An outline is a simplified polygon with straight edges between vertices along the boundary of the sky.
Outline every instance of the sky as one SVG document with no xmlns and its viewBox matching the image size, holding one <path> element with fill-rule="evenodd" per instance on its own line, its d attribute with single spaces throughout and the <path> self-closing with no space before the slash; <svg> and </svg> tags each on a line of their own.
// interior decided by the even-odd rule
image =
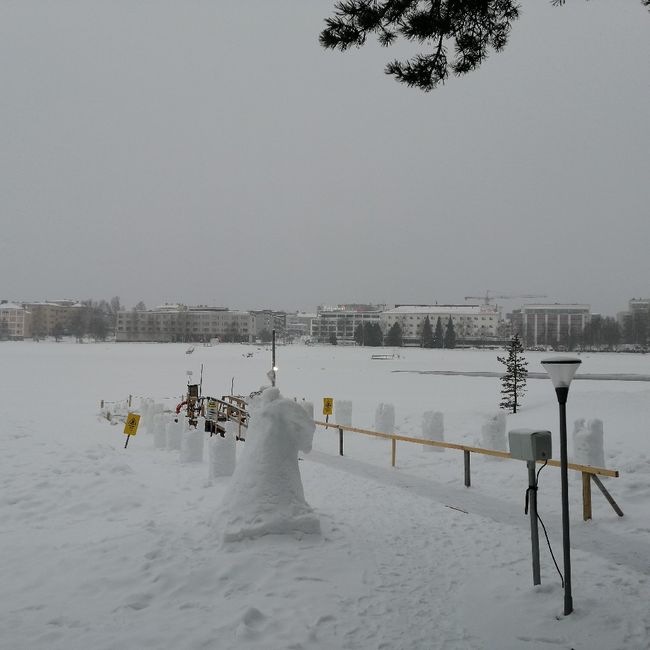
<svg viewBox="0 0 650 650">
<path fill-rule="evenodd" d="M 387 49 L 374 44 L 344 53 L 322 50 L 317 37 L 333 7 L 333 0 L 183 0 L 3 0 L 0 13 L 0 299 L 121 298 L 123 304 L 177 302 L 237 308 L 313 309 L 316 305 L 358 302 L 393 303 L 459 302 L 490 290 L 506 295 L 540 294 L 536 302 L 586 302 L 597 312 L 614 315 L 631 297 L 650 296 L 648 252 L 650 241 L 650 15 L 637 0 L 615 2 L 571 0 L 559 9 L 546 2 L 525 0 L 505 51 L 492 56 L 476 71 L 427 93 L 404 86 L 382 72 L 387 61 L 419 51 L 407 44 Z"/>
</svg>

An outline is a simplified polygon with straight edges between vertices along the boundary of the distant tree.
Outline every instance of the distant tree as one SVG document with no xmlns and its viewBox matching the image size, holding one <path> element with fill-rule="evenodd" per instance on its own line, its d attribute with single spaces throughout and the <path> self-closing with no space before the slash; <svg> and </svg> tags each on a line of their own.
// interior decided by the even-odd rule
<svg viewBox="0 0 650 650">
<path fill-rule="evenodd" d="M 522 397 L 526 389 L 526 381 L 528 373 L 527 368 L 527 362 L 523 355 L 523 347 L 518 335 L 516 333 L 512 338 L 509 345 L 505 348 L 508 352 L 508 357 L 497 357 L 498 361 L 506 366 L 506 370 L 501 379 L 502 387 L 501 391 L 502 395 L 500 408 L 516 413 Z"/>
<path fill-rule="evenodd" d="M 519 15 L 519 2 L 515 0 L 338 0 L 334 6 L 334 16 L 326 19 L 326 27 L 319 36 L 320 44 L 326 48 L 344 51 L 352 47 L 362 47 L 374 33 L 381 46 L 390 46 L 399 38 L 427 49 L 404 62 L 396 60 L 386 64 L 385 73 L 410 86 L 429 91 L 446 81 L 450 74 L 459 76 L 477 69 L 488 56 L 491 49 L 499 53 L 506 45 L 512 25 Z M 566 0 L 551 0 L 553 5 L 562 5 Z M 650 0 L 641 0 L 641 5 L 650 6 Z"/>
<path fill-rule="evenodd" d="M 259 338 L 262 343 L 267 343 L 271 341 L 272 339 L 272 333 L 268 328 L 264 328 L 260 331 L 259 336 Z"/>
<path fill-rule="evenodd" d="M 443 329 L 441 319 L 442 318 L 438 317 L 434 334 L 433 335 L 433 346 L 431 347 L 438 348 L 443 348 L 444 340 Z"/>
<path fill-rule="evenodd" d="M 86 324 L 86 315 L 84 307 L 75 307 L 75 308 L 70 320 L 70 331 L 79 343 L 83 342 L 83 338 L 87 331 Z"/>
<path fill-rule="evenodd" d="M 335 332 L 330 332 L 329 337 L 329 343 L 332 345 L 337 345 L 337 337 Z"/>
<path fill-rule="evenodd" d="M 431 348 L 435 347 L 434 342 L 434 335 L 429 316 L 426 316 L 423 322 L 421 332 L 421 339 L 420 343 L 421 347 L 426 348 Z"/>
<path fill-rule="evenodd" d="M 146 306 L 144 302 L 142 301 L 140 301 L 136 304 L 135 309 L 137 311 L 146 311 Z"/>
<path fill-rule="evenodd" d="M 9 326 L 7 321 L 3 319 L 4 320 L 0 320 L 0 340 L 5 340 L 9 338 Z"/>
<path fill-rule="evenodd" d="M 385 342 L 386 346 L 400 347 L 403 345 L 403 341 L 402 328 L 399 322 L 395 322 L 391 327 L 387 335 Z"/>
<path fill-rule="evenodd" d="M 365 341 L 364 338 L 364 329 L 362 324 L 361 323 L 356 326 L 356 327 L 354 331 L 354 339 L 357 345 L 363 345 Z"/>
<path fill-rule="evenodd" d="M 53 328 L 52 333 L 54 337 L 56 342 L 62 341 L 61 340 L 64 334 L 64 328 L 62 324 L 60 323 L 56 323 Z"/>
<path fill-rule="evenodd" d="M 98 309 L 94 309 L 90 316 L 88 327 L 88 333 L 96 340 L 104 341 L 107 338 L 108 330 L 107 315 Z"/>
<path fill-rule="evenodd" d="M 602 322 L 601 330 L 602 332 L 602 343 L 609 349 L 615 349 L 621 341 L 621 329 L 617 320 L 612 317 L 605 317 Z"/>
<path fill-rule="evenodd" d="M 363 336 L 364 334 L 364 346 L 380 347 L 383 343 L 383 334 L 380 325 L 377 323 L 372 323 L 366 322 L 364 325 Z"/>
<path fill-rule="evenodd" d="M 450 349 L 454 349 L 456 345 L 456 336 L 453 321 L 450 315 L 445 329 L 444 342 L 444 347 Z"/>
</svg>

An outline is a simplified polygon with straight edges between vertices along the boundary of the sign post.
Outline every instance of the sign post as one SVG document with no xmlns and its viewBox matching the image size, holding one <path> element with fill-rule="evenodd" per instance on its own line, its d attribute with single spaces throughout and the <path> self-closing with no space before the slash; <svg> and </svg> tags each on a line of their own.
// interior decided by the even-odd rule
<svg viewBox="0 0 650 650">
<path fill-rule="evenodd" d="M 140 419 L 141 415 L 133 413 L 128 413 L 126 420 L 124 429 L 124 433 L 127 437 L 124 447 L 126 449 L 128 445 L 131 436 L 136 435 L 139 424 Z"/>
<path fill-rule="evenodd" d="M 326 417 L 326 424 L 329 420 L 329 416 L 333 414 L 333 407 L 334 399 L 330 397 L 323 397 L 323 413 Z"/>
</svg>

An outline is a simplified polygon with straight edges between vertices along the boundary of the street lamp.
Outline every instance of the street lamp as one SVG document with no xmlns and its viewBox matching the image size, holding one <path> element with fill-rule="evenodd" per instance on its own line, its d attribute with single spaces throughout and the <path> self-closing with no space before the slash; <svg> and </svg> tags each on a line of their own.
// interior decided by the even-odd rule
<svg viewBox="0 0 650 650">
<path fill-rule="evenodd" d="M 562 512 L 563 544 L 564 560 L 564 614 L 568 616 L 573 610 L 573 605 L 571 589 L 571 580 L 568 491 L 567 450 L 566 403 L 570 384 L 581 362 L 580 359 L 569 357 L 556 357 L 541 361 L 542 365 L 548 374 L 554 386 L 559 405 L 560 421 L 560 433 Z"/>
</svg>

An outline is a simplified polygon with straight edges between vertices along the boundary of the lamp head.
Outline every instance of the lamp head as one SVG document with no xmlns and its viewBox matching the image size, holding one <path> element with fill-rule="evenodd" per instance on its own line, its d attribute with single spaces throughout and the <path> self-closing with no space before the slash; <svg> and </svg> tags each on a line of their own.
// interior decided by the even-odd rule
<svg viewBox="0 0 650 650">
<path fill-rule="evenodd" d="M 548 374 L 555 388 L 568 388 L 582 360 L 571 357 L 554 357 L 542 361 L 541 364 Z"/>
</svg>

